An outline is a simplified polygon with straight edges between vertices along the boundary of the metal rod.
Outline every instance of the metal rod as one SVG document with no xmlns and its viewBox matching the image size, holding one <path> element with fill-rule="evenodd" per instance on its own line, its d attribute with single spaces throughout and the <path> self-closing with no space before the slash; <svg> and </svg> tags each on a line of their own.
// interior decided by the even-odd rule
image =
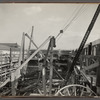
<svg viewBox="0 0 100 100">
<path fill-rule="evenodd" d="M 12 96 L 16 96 L 16 92 L 15 85 L 15 77 L 13 71 L 11 74 L 11 92 Z M 14 81 L 13 82 L 13 80 L 14 80 Z"/>
</svg>

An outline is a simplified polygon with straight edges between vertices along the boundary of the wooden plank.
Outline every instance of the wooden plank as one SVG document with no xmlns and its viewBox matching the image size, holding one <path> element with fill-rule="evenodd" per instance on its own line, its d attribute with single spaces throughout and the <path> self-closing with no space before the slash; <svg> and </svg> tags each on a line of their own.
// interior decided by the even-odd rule
<svg viewBox="0 0 100 100">
<path fill-rule="evenodd" d="M 24 62 L 24 57 L 25 45 L 25 33 L 23 33 L 23 37 L 22 44 L 22 62 Z"/>
<path fill-rule="evenodd" d="M 15 83 L 16 85 L 15 80 L 16 82 L 15 77 L 13 71 L 11 74 L 11 92 L 12 96 L 16 96 L 16 92 Z M 13 80 L 14 80 L 14 81 L 13 82 Z"/>
<path fill-rule="evenodd" d="M 6 67 L 11 65 L 9 64 L 5 64 L 7 65 L 0 65 L 0 68 Z"/>
<path fill-rule="evenodd" d="M 6 81 L 1 84 L 0 83 L 0 88 L 1 88 L 7 84 L 10 80 L 10 79 L 9 77 Z"/>
</svg>

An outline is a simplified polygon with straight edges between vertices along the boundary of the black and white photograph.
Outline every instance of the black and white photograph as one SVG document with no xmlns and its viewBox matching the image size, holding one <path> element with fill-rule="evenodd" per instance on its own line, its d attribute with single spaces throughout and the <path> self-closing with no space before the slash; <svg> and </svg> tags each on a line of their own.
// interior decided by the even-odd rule
<svg viewBox="0 0 100 100">
<path fill-rule="evenodd" d="M 59 97 L 94 97 L 99 98 L 100 94 L 100 13 L 100 4 L 94 3 L 53 3 L 0 3 L 0 97 Z"/>
</svg>

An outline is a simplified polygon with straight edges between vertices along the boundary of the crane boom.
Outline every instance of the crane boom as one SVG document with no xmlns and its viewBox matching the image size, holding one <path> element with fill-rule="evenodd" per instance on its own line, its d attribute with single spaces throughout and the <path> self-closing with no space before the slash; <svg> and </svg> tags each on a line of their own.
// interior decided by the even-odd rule
<svg viewBox="0 0 100 100">
<path fill-rule="evenodd" d="M 67 75 L 65 77 L 66 80 L 65 83 L 66 84 L 68 80 L 71 75 L 72 71 L 74 70 L 74 66 L 75 66 L 78 59 L 80 55 L 87 40 L 93 27 L 100 12 L 100 4 L 99 4 L 94 15 L 88 28 L 86 32 L 80 45 L 76 54 L 70 67 L 69 67 Z"/>
</svg>

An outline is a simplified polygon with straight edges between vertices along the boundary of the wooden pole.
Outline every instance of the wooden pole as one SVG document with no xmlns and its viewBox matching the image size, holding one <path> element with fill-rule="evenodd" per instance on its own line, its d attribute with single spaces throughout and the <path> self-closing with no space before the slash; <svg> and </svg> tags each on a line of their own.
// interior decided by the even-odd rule
<svg viewBox="0 0 100 100">
<path fill-rule="evenodd" d="M 46 63 L 49 51 L 50 51 L 51 42 L 51 38 L 49 44 L 46 55 L 44 59 L 43 65 L 42 74 L 43 86 L 44 96 L 46 96 L 46 71 L 45 66 L 46 68 Z"/>
<path fill-rule="evenodd" d="M 15 83 L 15 77 L 13 71 L 11 74 L 11 92 L 12 96 L 16 96 L 16 92 Z"/>
<path fill-rule="evenodd" d="M 11 65 L 12 57 L 12 49 L 10 47 L 10 55 L 9 62 Z"/>
<path fill-rule="evenodd" d="M 46 95 L 46 78 L 45 80 L 46 72 L 44 65 L 42 68 L 42 75 L 43 87 L 43 93 L 45 97 Z"/>
<path fill-rule="evenodd" d="M 52 84 L 53 72 L 53 50 L 54 44 L 54 40 L 53 39 L 55 38 L 51 38 L 51 47 L 50 56 L 51 54 L 50 61 L 50 83 L 49 92 L 49 96 L 53 95 L 52 94 Z"/>
<path fill-rule="evenodd" d="M 17 75 L 13 72 L 11 72 L 11 92 L 12 96 L 16 96 L 16 91 L 18 80 L 16 80 L 15 76 Z M 19 62 L 19 67 L 21 65 L 21 61 L 24 62 L 24 49 L 25 45 L 24 47 L 25 43 L 25 34 L 23 32 L 21 45 L 20 55 Z M 11 62 L 11 47 L 10 49 L 10 64 Z"/>
<path fill-rule="evenodd" d="M 27 59 L 29 57 L 29 53 L 31 46 L 31 42 L 33 41 L 31 41 L 33 36 L 33 32 L 34 26 L 32 26 L 32 28 L 31 37 L 29 38 L 31 38 L 29 44 L 27 56 Z"/>
<path fill-rule="evenodd" d="M 14 73 L 13 72 L 9 72 L 11 73 L 11 92 L 12 96 L 16 96 L 16 87 L 15 86 L 16 82 L 14 78 L 15 78 L 14 75 Z M 10 56 L 9 60 L 10 64 L 10 68 L 12 68 L 12 49 L 10 47 Z"/>
<path fill-rule="evenodd" d="M 24 46 L 23 46 L 25 41 L 25 37 L 23 36 L 25 36 L 24 31 L 22 35 L 21 45 L 19 58 L 18 64 L 20 67 L 21 63 L 21 60 L 23 63 L 24 59 Z"/>
<path fill-rule="evenodd" d="M 23 31 L 23 35 L 22 46 L 22 62 L 24 62 L 24 57 L 25 45 L 25 33 Z"/>
</svg>

